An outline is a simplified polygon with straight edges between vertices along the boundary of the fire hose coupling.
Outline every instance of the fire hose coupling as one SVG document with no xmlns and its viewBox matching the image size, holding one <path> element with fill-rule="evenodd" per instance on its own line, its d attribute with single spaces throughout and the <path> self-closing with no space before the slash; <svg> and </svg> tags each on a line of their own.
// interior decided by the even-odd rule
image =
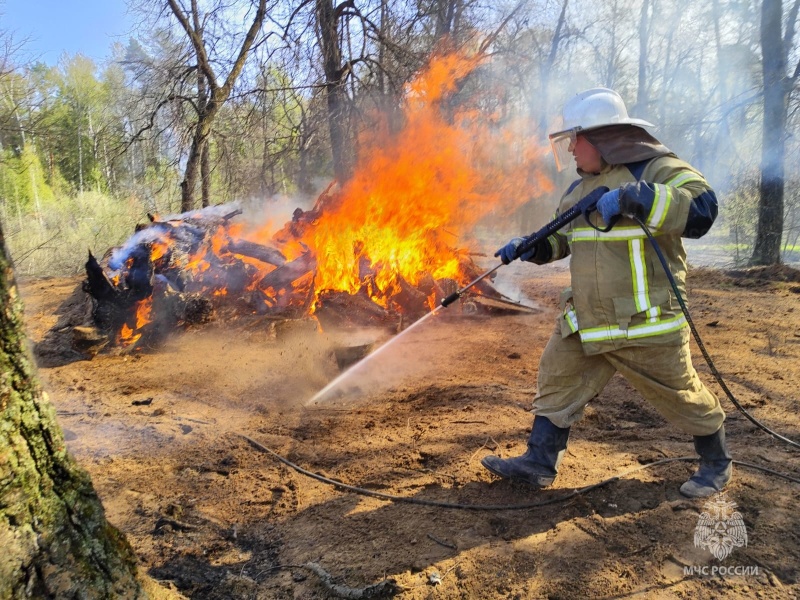
<svg viewBox="0 0 800 600">
<path fill-rule="evenodd" d="M 442 300 L 441 305 L 442 307 L 446 307 L 454 302 L 459 299 L 462 295 L 462 290 L 457 290 L 459 291 L 454 292 Z"/>
</svg>

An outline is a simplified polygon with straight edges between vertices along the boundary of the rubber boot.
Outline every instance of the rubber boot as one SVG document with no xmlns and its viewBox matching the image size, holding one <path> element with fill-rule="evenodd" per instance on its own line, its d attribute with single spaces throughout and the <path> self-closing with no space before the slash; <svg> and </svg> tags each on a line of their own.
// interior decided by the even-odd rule
<svg viewBox="0 0 800 600">
<path fill-rule="evenodd" d="M 502 459 L 496 456 L 487 456 L 482 459 L 481 464 L 496 476 L 507 479 L 521 481 L 538 488 L 549 486 L 554 482 L 560 462 L 566 449 L 569 435 L 569 428 L 562 428 L 558 427 L 545 417 L 535 416 L 529 439 L 527 450 L 523 456 L 507 459 Z"/>
<path fill-rule="evenodd" d="M 680 491 L 685 497 L 700 498 L 708 497 L 722 490 L 732 477 L 732 462 L 731 457 L 726 447 L 724 425 L 715 434 L 704 436 L 694 436 L 694 442 L 695 448 L 700 457 L 700 466 L 690 479 L 681 486 Z"/>
</svg>

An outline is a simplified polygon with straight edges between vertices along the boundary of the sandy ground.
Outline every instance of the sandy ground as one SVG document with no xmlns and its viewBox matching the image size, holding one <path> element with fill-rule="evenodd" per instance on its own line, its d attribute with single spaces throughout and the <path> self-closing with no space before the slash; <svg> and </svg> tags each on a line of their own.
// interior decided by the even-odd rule
<svg viewBox="0 0 800 600">
<path fill-rule="evenodd" d="M 39 369 L 42 382 L 56 408 L 71 452 L 91 475 L 111 522 L 126 534 L 147 573 L 191 598 L 335 598 L 331 585 L 362 588 L 391 578 L 400 589 L 399 598 L 796 598 L 800 593 L 800 484 L 740 465 L 726 496 L 741 514 L 748 540 L 721 561 L 693 542 L 706 501 L 683 499 L 677 489 L 696 467 L 695 462 L 652 463 L 661 459 L 694 455 L 690 437 L 669 426 L 623 379 L 615 377 L 574 430 L 559 478 L 551 489 L 538 492 L 493 478 L 479 463 L 486 453 L 521 454 L 530 424 L 538 360 L 552 327 L 559 290 L 568 281 L 564 267 L 511 266 L 501 271 L 498 285 L 519 286 L 537 312 L 499 316 L 443 311 L 392 342 L 341 380 L 328 396 L 309 404 L 315 393 L 340 374 L 334 349 L 357 342 L 354 333 L 321 332 L 298 326 L 283 332 L 250 324 L 212 324 L 172 337 L 163 348 L 133 355 L 107 354 Z M 800 440 L 796 382 L 800 380 L 800 284 L 791 270 L 776 270 L 764 278 L 694 270 L 690 280 L 693 318 L 730 389 L 756 418 L 790 439 Z M 800 478 L 798 451 L 757 429 L 724 398 L 730 446 L 736 459 Z M 30 337 L 35 344 L 55 325 L 78 279 L 49 279 L 21 282 Z M 695 366 L 715 393 L 721 390 L 695 350 Z M 365 491 L 342 490 L 309 474 L 339 481 Z M 314 562 L 331 576 L 327 584 L 308 565 Z M 307 475 L 278 460 L 266 447 L 305 470 Z M 574 490 L 618 477 L 602 486 L 575 495 Z M 369 496 L 366 492 L 400 497 L 394 500 Z"/>
</svg>

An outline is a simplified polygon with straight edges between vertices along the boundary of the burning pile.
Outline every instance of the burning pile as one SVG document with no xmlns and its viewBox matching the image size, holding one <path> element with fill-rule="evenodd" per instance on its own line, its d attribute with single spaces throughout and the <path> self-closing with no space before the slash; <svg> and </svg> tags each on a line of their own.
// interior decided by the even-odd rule
<svg viewBox="0 0 800 600">
<path fill-rule="evenodd" d="M 295 319 L 312 315 L 322 324 L 387 325 L 414 321 L 434 308 L 442 298 L 475 278 L 481 271 L 470 258 L 476 251 L 457 246 L 485 217 L 509 215 L 517 206 L 553 188 L 538 168 L 541 151 L 520 137 L 520 129 L 465 106 L 458 110 L 445 106 L 462 78 L 477 67 L 478 60 L 458 55 L 439 56 L 422 75 L 408 87 L 404 127 L 395 134 L 379 128 L 359 141 L 364 159 L 344 187 L 329 186 L 310 211 L 296 210 L 291 220 L 276 232 L 265 226 L 248 226 L 235 220 L 242 212 L 231 207 L 215 207 L 151 222 L 138 230 L 126 244 L 107 253 L 101 261 L 89 256 L 86 287 L 94 300 L 94 318 L 99 328 L 110 333 L 116 346 L 151 344 L 181 325 L 246 314 Z M 500 295 L 490 285 L 483 282 L 472 291 L 499 299 Z"/>
</svg>

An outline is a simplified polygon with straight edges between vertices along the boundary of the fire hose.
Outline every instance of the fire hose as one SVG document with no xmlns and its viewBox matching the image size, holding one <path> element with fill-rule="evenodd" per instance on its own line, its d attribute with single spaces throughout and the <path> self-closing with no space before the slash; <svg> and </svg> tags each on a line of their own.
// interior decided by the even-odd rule
<svg viewBox="0 0 800 600">
<path fill-rule="evenodd" d="M 713 362 L 696 328 L 660 247 L 646 224 L 636 215 L 625 215 L 635 221 L 643 230 L 653 247 L 690 328 L 692 334 L 713 376 L 733 405 L 753 424 L 778 440 L 800 449 L 800 444 L 774 431 L 761 423 L 747 411 L 735 397 L 726 384 Z M 597 203 L 602 195 L 610 190 L 606 187 L 598 187 L 580 200 L 572 207 L 559 215 L 536 232 L 524 238 L 522 243 L 517 248 L 512 260 L 515 260 L 533 248 L 542 241 L 582 215 L 589 225 L 598 231 L 607 232 L 613 228 L 619 217 L 614 218 L 604 229 L 594 225 L 589 218 L 590 213 L 596 210 Z M 446 307 L 462 297 L 465 292 L 503 266 L 502 262 L 482 274 L 462 288 L 451 294 L 442 300 L 441 307 Z"/>
</svg>

